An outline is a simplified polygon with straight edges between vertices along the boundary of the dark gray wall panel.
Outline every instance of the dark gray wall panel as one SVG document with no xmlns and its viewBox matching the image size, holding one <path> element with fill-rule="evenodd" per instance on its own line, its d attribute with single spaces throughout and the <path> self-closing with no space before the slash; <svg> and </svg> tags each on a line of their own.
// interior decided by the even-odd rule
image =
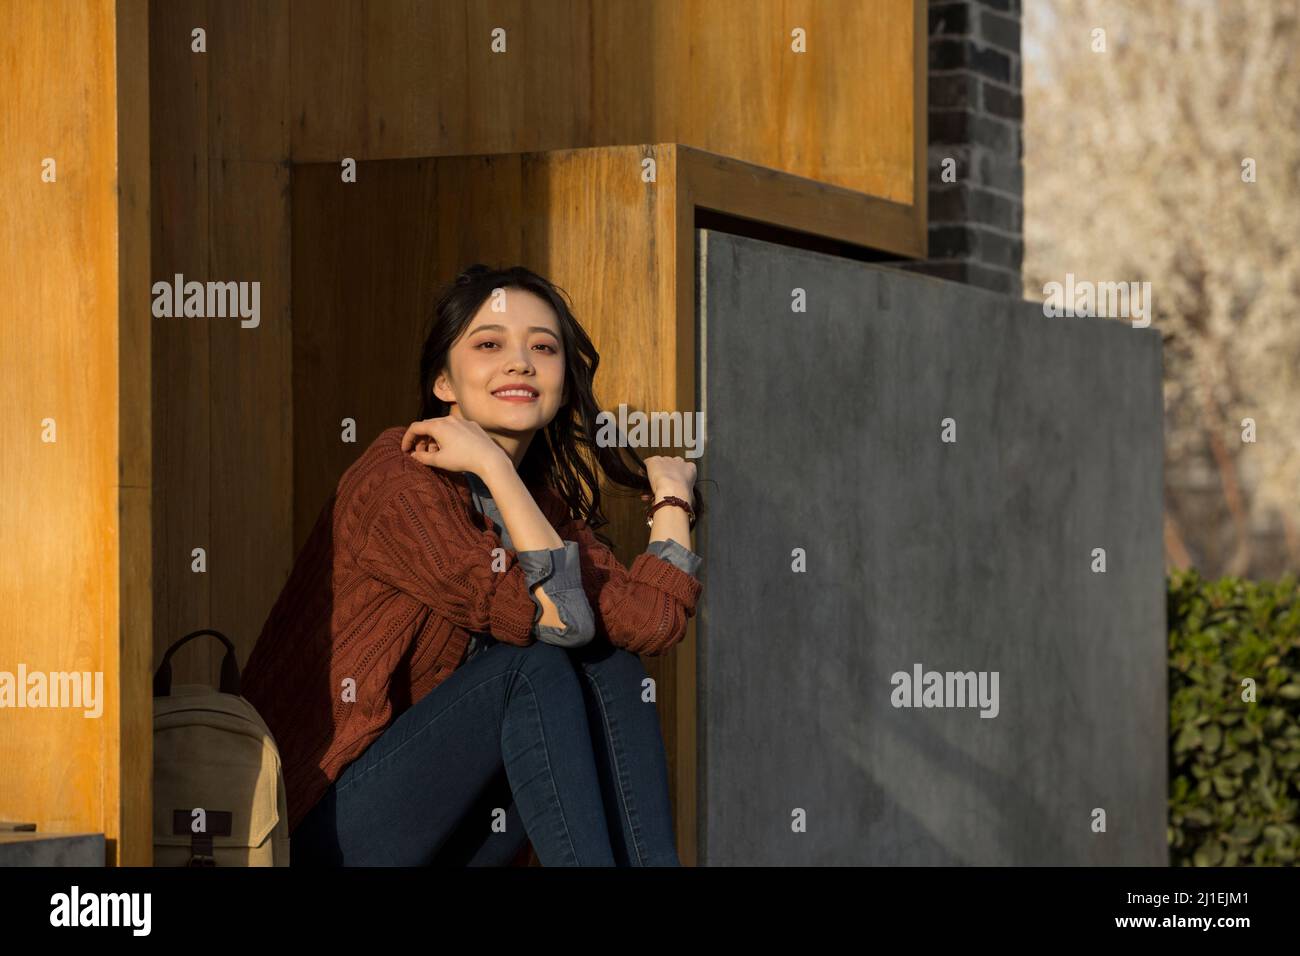
<svg viewBox="0 0 1300 956">
<path fill-rule="evenodd" d="M 1115 320 L 1045 317 L 1038 305 L 966 286 L 726 234 L 699 230 L 700 387 L 708 440 L 699 470 L 712 512 L 697 531 L 706 592 L 699 613 L 702 864 L 1165 864 L 1166 735 L 1165 592 L 1162 534 L 1162 414 L 1160 333 Z M 978 708 L 894 708 L 891 675 L 920 662 L 926 670 L 999 672 L 999 715 L 981 719 Z M 940 421 L 956 418 L 956 444 L 940 442 Z M 807 313 L 790 312 L 795 287 L 807 290 Z M 807 550 L 807 573 L 790 570 L 795 547 Z M 1105 809 L 1106 833 L 1092 832 L 1093 808 Z M 1097 547 L 1106 549 L 1106 574 L 1090 570 Z M 807 832 L 791 832 L 796 807 L 807 812 Z"/>
</svg>

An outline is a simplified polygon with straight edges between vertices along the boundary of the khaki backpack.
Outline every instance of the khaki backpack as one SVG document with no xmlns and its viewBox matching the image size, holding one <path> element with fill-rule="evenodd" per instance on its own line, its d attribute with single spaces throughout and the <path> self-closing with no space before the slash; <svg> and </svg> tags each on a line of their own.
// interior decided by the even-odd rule
<svg viewBox="0 0 1300 956">
<path fill-rule="evenodd" d="M 270 730 L 252 705 L 239 694 L 239 671 L 235 650 L 228 638 L 216 630 L 204 629 L 192 632 L 171 645 L 154 676 L 154 866 L 289 866 L 287 797 L 279 753 Z M 218 637 L 228 648 L 222 664 L 219 692 L 206 685 L 171 685 L 171 655 L 182 646 L 202 634 Z"/>
</svg>

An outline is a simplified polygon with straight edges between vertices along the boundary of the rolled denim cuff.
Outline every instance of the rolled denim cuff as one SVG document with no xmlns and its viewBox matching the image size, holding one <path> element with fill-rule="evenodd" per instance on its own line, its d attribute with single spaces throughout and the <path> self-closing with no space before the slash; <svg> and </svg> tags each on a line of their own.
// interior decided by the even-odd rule
<svg viewBox="0 0 1300 956">
<path fill-rule="evenodd" d="M 595 628 L 589 603 L 584 593 L 579 589 L 548 591 L 548 595 L 555 604 L 562 620 L 567 621 L 567 626 L 560 628 L 537 624 L 533 633 L 540 641 L 568 648 L 583 646 L 594 638 Z"/>
<path fill-rule="evenodd" d="M 581 581 L 578 546 L 575 542 L 565 542 L 561 548 L 528 550 L 517 552 L 518 561 L 523 570 L 529 589 L 554 578 L 556 589 L 576 586 L 581 587 Z"/>
<path fill-rule="evenodd" d="M 696 576 L 702 561 L 701 556 L 672 539 L 651 541 L 646 548 L 647 553 L 657 555 L 692 576 Z"/>
<path fill-rule="evenodd" d="M 594 638 L 595 628 L 590 606 L 582 586 L 579 545 L 572 541 L 565 541 L 561 548 L 518 552 L 518 558 L 537 610 L 534 620 L 533 635 L 544 642 L 566 647 L 582 646 Z M 555 605 L 566 626 L 561 628 L 539 624 L 543 608 L 534 591 L 535 585 L 547 583 L 546 593 Z"/>
</svg>

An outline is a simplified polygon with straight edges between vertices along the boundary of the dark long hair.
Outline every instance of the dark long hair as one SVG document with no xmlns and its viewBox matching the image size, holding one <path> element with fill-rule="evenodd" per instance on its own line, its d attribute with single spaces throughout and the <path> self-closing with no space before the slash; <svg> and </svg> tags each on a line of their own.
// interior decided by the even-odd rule
<svg viewBox="0 0 1300 956">
<path fill-rule="evenodd" d="M 601 490 L 596 468 L 614 485 L 627 490 L 618 497 L 629 497 L 652 491 L 644 462 L 632 447 L 601 447 L 596 441 L 598 407 L 592 384 L 601 359 L 590 339 L 573 314 L 562 288 L 523 266 L 498 269 L 474 263 L 441 290 L 434 304 L 420 358 L 420 420 L 448 415 L 451 405 L 433 395 L 433 381 L 446 369 L 448 353 L 488 297 L 498 288 L 526 289 L 550 304 L 557 317 L 565 359 L 565 400 L 550 423 L 532 439 L 517 471 L 528 487 L 549 486 L 567 503 L 571 517 L 585 520 L 593 531 L 608 523 L 601 509 Z M 697 482 L 692 503 L 698 518 L 705 513 Z M 599 539 L 612 546 L 607 536 L 597 533 Z M 622 456 L 624 451 L 632 458 L 630 463 Z"/>
</svg>

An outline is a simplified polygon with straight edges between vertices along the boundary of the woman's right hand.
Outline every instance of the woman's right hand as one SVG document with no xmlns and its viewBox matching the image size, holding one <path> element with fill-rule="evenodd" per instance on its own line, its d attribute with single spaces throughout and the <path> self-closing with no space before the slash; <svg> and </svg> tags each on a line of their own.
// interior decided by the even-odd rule
<svg viewBox="0 0 1300 956">
<path fill-rule="evenodd" d="M 401 448 L 419 462 L 453 472 L 472 472 L 482 477 L 500 458 L 513 465 L 508 455 L 477 423 L 459 417 L 444 416 L 413 422 L 402 437 Z"/>
<path fill-rule="evenodd" d="M 653 499 L 661 495 L 678 495 L 693 504 L 693 491 L 697 475 L 697 468 L 694 462 L 684 458 L 675 456 L 651 456 L 644 460 L 647 472 L 647 477 L 652 489 L 652 495 L 641 495 L 643 500 Z"/>
</svg>

